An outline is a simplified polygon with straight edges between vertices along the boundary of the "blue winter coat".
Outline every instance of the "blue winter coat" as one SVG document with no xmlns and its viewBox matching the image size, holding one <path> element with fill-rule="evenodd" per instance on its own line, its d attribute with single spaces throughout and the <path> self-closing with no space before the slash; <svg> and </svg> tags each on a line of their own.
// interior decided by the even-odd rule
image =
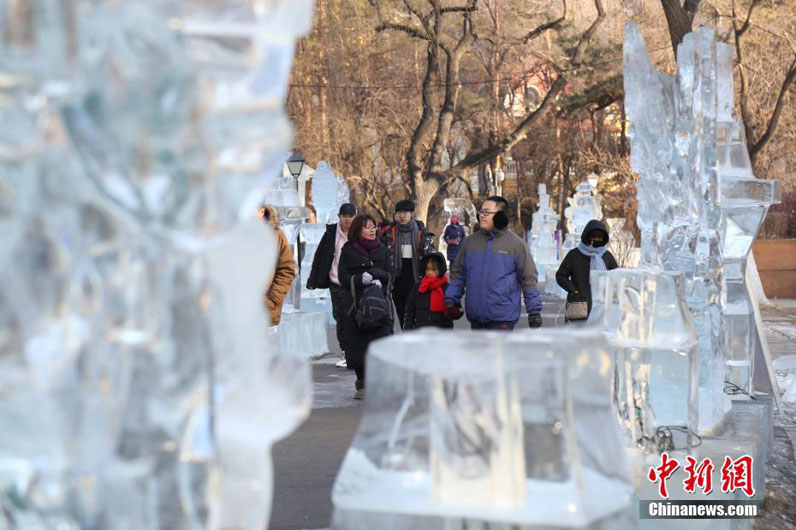
<svg viewBox="0 0 796 530">
<path fill-rule="evenodd" d="M 460 224 L 450 224 L 445 229 L 443 237 L 446 243 L 448 239 L 459 239 L 459 244 L 455 245 L 447 244 L 447 258 L 452 265 L 457 258 L 461 244 L 464 240 L 466 236 L 464 229 Z"/>
<path fill-rule="evenodd" d="M 466 238 L 460 247 L 459 254 L 452 268 L 451 281 L 445 297 L 446 302 L 459 303 L 466 289 L 466 315 L 469 321 L 488 322 L 518 322 L 521 312 L 521 298 L 525 300 L 526 308 L 529 313 L 540 313 L 542 308 L 541 295 L 537 287 L 537 271 L 528 247 L 524 240 L 505 230 L 480 231 Z"/>
</svg>

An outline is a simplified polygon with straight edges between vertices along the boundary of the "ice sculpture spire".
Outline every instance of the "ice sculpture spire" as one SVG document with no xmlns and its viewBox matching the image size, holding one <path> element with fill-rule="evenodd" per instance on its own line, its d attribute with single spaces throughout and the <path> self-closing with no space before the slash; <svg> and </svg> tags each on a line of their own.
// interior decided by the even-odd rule
<svg viewBox="0 0 796 530">
<path fill-rule="evenodd" d="M 0 41 L 1 94 L 0 179 L 0 406 L 0 487 L 4 499 L 0 527 L 51 528 L 265 528 L 269 516 L 272 481 L 269 445 L 292 430 L 308 411 L 308 368 L 302 360 L 277 357 L 266 336 L 267 317 L 261 299 L 274 263 L 274 236 L 253 214 L 261 199 L 260 175 L 277 173 L 287 151 L 291 131 L 282 107 L 295 38 L 310 28 L 310 0 L 197 2 L 100 0 L 89 2 L 16 2 L 3 5 L 6 33 Z"/>
<path fill-rule="evenodd" d="M 699 430 L 708 431 L 720 424 L 729 407 L 729 400 L 724 391 L 728 360 L 737 355 L 748 357 L 735 345 L 741 335 L 748 337 L 755 326 L 740 331 L 728 311 L 728 296 L 735 298 L 728 288 L 728 275 L 738 284 L 743 284 L 743 263 L 768 206 L 777 200 L 779 183 L 754 179 L 745 151 L 741 129 L 731 118 L 732 101 L 731 54 L 727 45 L 716 42 L 712 29 L 701 28 L 685 36 L 677 51 L 677 74 L 673 77 L 658 72 L 649 60 L 643 39 L 637 25 L 628 22 L 624 47 L 625 104 L 630 125 L 631 165 L 640 175 L 638 186 L 639 211 L 637 220 L 641 233 L 641 266 L 683 272 L 686 276 L 686 298 L 693 315 L 699 339 Z M 733 292 L 741 292 L 740 298 L 749 297 L 744 286 L 740 285 Z M 750 326 L 747 312 L 743 320 Z"/>
</svg>

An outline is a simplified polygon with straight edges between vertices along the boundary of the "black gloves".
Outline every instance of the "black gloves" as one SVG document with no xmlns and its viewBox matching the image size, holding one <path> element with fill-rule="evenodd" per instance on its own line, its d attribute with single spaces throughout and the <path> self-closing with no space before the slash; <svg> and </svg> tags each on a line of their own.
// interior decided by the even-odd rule
<svg viewBox="0 0 796 530">
<path fill-rule="evenodd" d="M 543 320 L 540 313 L 529 313 L 528 318 L 528 324 L 530 328 L 538 328 L 542 327 Z"/>
</svg>

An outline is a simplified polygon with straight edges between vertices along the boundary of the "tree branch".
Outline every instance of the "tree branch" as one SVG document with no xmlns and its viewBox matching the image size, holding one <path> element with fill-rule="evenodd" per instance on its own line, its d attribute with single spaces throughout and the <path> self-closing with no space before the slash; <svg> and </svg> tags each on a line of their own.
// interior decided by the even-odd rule
<svg viewBox="0 0 796 530">
<path fill-rule="evenodd" d="M 480 151 L 467 156 L 444 173 L 456 172 L 488 162 L 498 155 L 509 150 L 515 145 L 527 137 L 532 127 L 542 114 L 544 114 L 552 104 L 556 96 L 562 91 L 566 84 L 566 79 L 562 76 L 557 78 L 550 89 L 539 107 L 531 113 L 503 140 Z"/>
<path fill-rule="evenodd" d="M 542 24 L 527 33 L 522 39 L 522 43 L 526 44 L 546 31 L 560 26 L 565 20 L 567 12 L 567 7 L 566 0 L 562 0 L 563 11 L 560 17 L 548 23 Z"/>
<path fill-rule="evenodd" d="M 571 58 L 571 62 L 576 65 L 580 63 L 583 54 L 588 43 L 595 32 L 606 16 L 601 0 L 594 0 L 595 7 L 597 11 L 597 17 L 588 29 L 582 34 Z"/>
<path fill-rule="evenodd" d="M 384 22 L 375 27 L 375 32 L 382 32 L 390 29 L 403 32 L 415 38 L 416 38 L 428 41 L 432 40 L 428 34 L 421 31 L 408 25 Z"/>
<path fill-rule="evenodd" d="M 770 139 L 776 129 L 780 115 L 785 103 L 785 95 L 796 77 L 796 55 L 789 68 L 789 70 L 781 86 L 774 109 L 765 132 L 750 148 L 750 156 L 753 162 L 757 155 Z"/>
<path fill-rule="evenodd" d="M 676 59 L 678 45 L 681 43 L 685 35 L 691 31 L 693 19 L 680 4 L 680 0 L 661 0 L 661 4 L 666 18 L 671 42 L 674 54 Z M 687 0 L 686 4 L 691 8 L 694 3 L 698 9 L 699 2 L 695 0 L 690 2 Z"/>
<path fill-rule="evenodd" d="M 683 6 L 683 10 L 689 19 L 689 23 L 692 24 L 696 14 L 698 11 L 702 0 L 685 0 Z"/>
<path fill-rule="evenodd" d="M 754 9 L 760 2 L 760 0 L 753 0 L 750 5 L 747 13 L 746 18 L 741 28 L 735 30 L 737 38 L 740 38 L 741 35 L 747 31 L 750 25 L 750 20 Z M 733 1 L 733 17 L 735 14 L 735 6 Z"/>
</svg>

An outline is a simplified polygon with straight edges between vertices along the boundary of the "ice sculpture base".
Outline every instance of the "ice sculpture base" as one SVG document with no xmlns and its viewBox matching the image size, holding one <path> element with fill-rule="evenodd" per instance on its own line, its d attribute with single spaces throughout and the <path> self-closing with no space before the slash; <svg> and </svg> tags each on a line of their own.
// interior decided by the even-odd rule
<svg viewBox="0 0 796 530">
<path fill-rule="evenodd" d="M 328 313 L 324 312 L 303 312 L 283 313 L 281 321 L 276 330 L 276 337 L 279 355 L 298 356 L 306 358 L 324 354 L 329 351 L 326 331 L 328 319 Z"/>
<path fill-rule="evenodd" d="M 428 473 L 379 469 L 360 451 L 352 449 L 348 453 L 342 467 L 358 478 L 357 483 L 349 482 L 334 495 L 335 510 L 332 528 L 340 530 L 368 530 L 388 526 L 393 530 L 442 530 L 450 527 L 452 521 L 461 521 L 454 527 L 468 527 L 473 524 L 506 525 L 521 529 L 554 526 L 558 528 L 597 528 L 603 525 L 607 528 L 629 528 L 627 519 L 628 501 L 631 492 L 626 483 L 609 478 L 584 468 L 582 490 L 589 493 L 582 496 L 573 480 L 556 482 L 526 479 L 526 498 L 518 508 L 494 509 L 436 501 L 431 494 L 431 479 Z M 400 489 L 401 495 L 396 497 L 396 489 Z"/>
<path fill-rule="evenodd" d="M 696 494 L 700 501 L 727 500 L 750 500 L 743 492 L 723 493 L 720 488 L 720 471 L 726 455 L 733 459 L 747 454 L 753 457 L 753 483 L 755 494 L 752 500 L 762 502 L 765 496 L 765 477 L 767 458 L 773 442 L 773 399 L 769 396 L 756 394 L 755 399 L 733 399 L 731 409 L 717 436 L 703 437 L 701 444 L 692 451 L 694 457 L 699 461 L 709 457 L 714 465 L 714 491 L 709 495 L 686 493 L 682 487 L 682 482 L 686 477 L 683 467 L 686 451 L 669 452 L 681 465 L 669 479 L 669 499 L 674 500 L 694 500 Z M 660 465 L 659 455 L 642 455 L 641 451 L 629 451 L 637 497 L 643 500 L 659 500 L 658 485 L 647 480 L 645 475 L 650 467 Z M 698 528 L 702 530 L 745 529 L 750 527 L 751 519 L 715 519 L 711 520 L 700 520 Z M 659 520 L 639 520 L 639 529 L 670 529 L 672 521 Z M 697 521 L 689 519 L 689 525 Z"/>
<path fill-rule="evenodd" d="M 560 265 L 556 264 L 545 268 L 544 290 L 545 294 L 551 295 L 563 300 L 567 298 L 567 292 L 562 288 L 558 284 L 555 277 L 557 271 Z"/>
</svg>

